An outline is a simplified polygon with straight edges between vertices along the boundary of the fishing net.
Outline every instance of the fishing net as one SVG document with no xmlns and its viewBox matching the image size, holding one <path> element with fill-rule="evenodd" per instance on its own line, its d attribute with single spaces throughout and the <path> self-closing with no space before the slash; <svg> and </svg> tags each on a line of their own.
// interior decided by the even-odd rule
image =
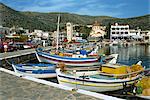
<svg viewBox="0 0 150 100">
<path fill-rule="evenodd" d="M 61 63 L 58 63 L 58 67 L 60 68 L 62 72 L 66 71 L 66 66 L 63 62 L 59 62 Z"/>
<path fill-rule="evenodd" d="M 145 77 L 143 78 L 142 78 L 140 82 L 141 82 L 141 86 L 143 89 L 147 89 L 150 88 L 150 77 Z"/>
<path fill-rule="evenodd" d="M 139 65 L 135 64 L 137 65 L 132 65 L 131 67 L 131 71 L 134 72 L 142 70 L 144 70 L 144 68 L 140 65 Z"/>
<path fill-rule="evenodd" d="M 150 96 L 150 77 L 144 77 L 139 81 L 138 82 L 136 85 L 137 89 L 136 92 L 137 94 L 141 94 L 145 96 Z"/>
</svg>

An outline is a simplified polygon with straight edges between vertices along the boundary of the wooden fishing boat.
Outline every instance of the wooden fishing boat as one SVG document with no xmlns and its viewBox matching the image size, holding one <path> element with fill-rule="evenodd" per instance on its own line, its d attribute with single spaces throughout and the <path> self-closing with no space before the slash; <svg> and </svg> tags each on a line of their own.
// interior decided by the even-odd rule
<svg viewBox="0 0 150 100">
<path fill-rule="evenodd" d="M 140 69 L 136 71 L 128 73 L 120 73 L 117 71 L 113 71 L 116 73 L 108 72 L 108 68 L 113 69 L 119 70 L 121 69 L 117 69 L 122 66 L 120 65 L 115 64 L 115 66 L 112 64 L 106 64 L 103 66 L 102 64 L 102 67 L 92 67 L 88 68 L 84 67 L 78 68 L 65 68 L 64 66 L 60 68 L 56 69 L 57 77 L 59 84 L 60 84 L 76 88 L 83 89 L 91 91 L 99 92 L 112 91 L 116 90 L 123 89 L 124 85 L 129 86 L 132 84 L 141 77 L 140 73 L 144 70 L 142 69 Z M 104 68 L 108 67 L 107 68 L 107 69 Z"/>
<path fill-rule="evenodd" d="M 95 46 L 97 47 L 94 46 L 94 49 L 92 45 L 91 48 L 93 49 L 89 50 L 86 50 L 85 47 L 81 46 L 83 47 L 79 48 L 79 51 L 78 49 L 72 50 L 74 49 L 64 49 L 66 48 L 58 50 L 65 55 L 70 56 L 74 55 L 75 53 L 79 52 L 78 56 L 79 54 L 82 58 L 83 55 L 85 55 L 89 57 L 97 57 L 98 55 L 99 46 Z"/>
<path fill-rule="evenodd" d="M 44 64 L 40 63 L 38 64 L 12 64 L 12 66 L 15 72 L 20 74 L 34 77 L 39 78 L 49 78 L 56 77 L 56 71 L 55 73 L 56 65 L 52 64 Z"/>
<path fill-rule="evenodd" d="M 72 57 L 64 55 L 60 53 L 61 54 L 52 54 L 48 52 L 41 51 L 37 51 L 36 54 L 37 58 L 39 61 L 40 62 L 44 62 L 48 63 L 57 64 L 61 62 L 62 62 L 66 65 L 73 66 L 88 66 L 99 65 L 101 63 L 105 63 L 105 61 L 108 61 L 115 62 L 118 56 L 118 54 L 114 54 L 110 55 L 107 57 L 100 57 L 102 58 L 98 57 L 99 58 L 93 57 L 85 57 L 84 55 L 80 56 L 82 55 L 77 55 L 77 54 L 70 56 Z"/>
</svg>

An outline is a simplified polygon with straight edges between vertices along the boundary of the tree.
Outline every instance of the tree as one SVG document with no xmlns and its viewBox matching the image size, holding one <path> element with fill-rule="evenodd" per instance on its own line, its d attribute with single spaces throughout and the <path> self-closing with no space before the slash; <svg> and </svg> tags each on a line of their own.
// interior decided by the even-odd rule
<svg viewBox="0 0 150 100">
<path fill-rule="evenodd" d="M 87 39 L 87 38 L 89 35 L 91 31 L 91 28 L 89 28 L 85 26 L 81 26 L 80 29 L 80 33 L 82 33 L 82 37 L 83 39 Z"/>
<path fill-rule="evenodd" d="M 107 23 L 109 24 L 106 26 L 106 36 L 105 34 L 104 38 L 109 39 L 110 37 L 110 33 L 111 23 Z"/>
</svg>

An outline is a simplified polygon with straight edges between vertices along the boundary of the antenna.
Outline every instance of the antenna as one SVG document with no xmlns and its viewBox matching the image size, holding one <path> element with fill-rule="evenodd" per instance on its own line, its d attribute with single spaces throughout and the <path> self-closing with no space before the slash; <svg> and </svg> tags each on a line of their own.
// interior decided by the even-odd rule
<svg viewBox="0 0 150 100">
<path fill-rule="evenodd" d="M 59 27 L 60 17 L 60 13 L 58 16 L 57 29 L 56 42 L 56 52 L 58 51 L 58 47 L 59 43 L 58 45 L 59 41 Z"/>
</svg>

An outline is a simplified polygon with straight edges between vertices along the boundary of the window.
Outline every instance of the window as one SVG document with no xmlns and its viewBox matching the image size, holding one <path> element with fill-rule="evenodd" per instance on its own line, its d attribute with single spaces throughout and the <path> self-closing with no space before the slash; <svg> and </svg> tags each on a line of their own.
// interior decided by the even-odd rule
<svg viewBox="0 0 150 100">
<path fill-rule="evenodd" d="M 124 34 L 124 32 L 121 32 L 121 34 Z"/>
<path fill-rule="evenodd" d="M 115 34 L 115 32 L 112 32 L 112 34 Z"/>
<path fill-rule="evenodd" d="M 119 32 L 116 33 L 119 34 Z"/>
<path fill-rule="evenodd" d="M 125 32 L 125 34 L 128 34 L 128 32 Z"/>
</svg>

